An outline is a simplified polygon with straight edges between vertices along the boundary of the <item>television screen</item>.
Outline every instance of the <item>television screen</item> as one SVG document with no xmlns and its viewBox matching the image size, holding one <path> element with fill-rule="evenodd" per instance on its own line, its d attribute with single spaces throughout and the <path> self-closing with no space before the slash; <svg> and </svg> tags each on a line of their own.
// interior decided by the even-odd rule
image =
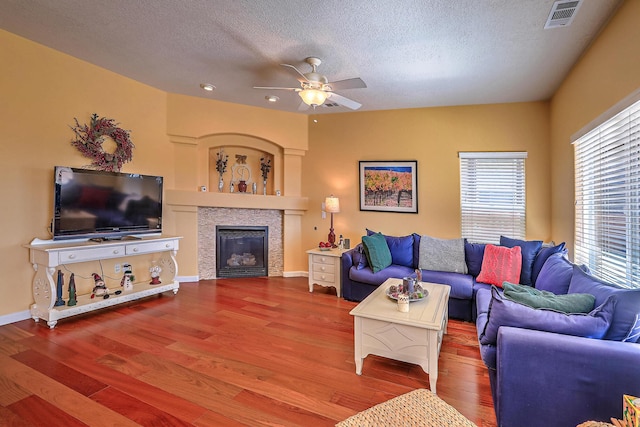
<svg viewBox="0 0 640 427">
<path fill-rule="evenodd" d="M 111 239 L 144 233 L 160 233 L 162 229 L 162 211 L 163 177 L 157 176 L 110 172 L 56 166 L 54 177 L 55 188 L 54 199 L 53 240 L 87 238 Z"/>
</svg>

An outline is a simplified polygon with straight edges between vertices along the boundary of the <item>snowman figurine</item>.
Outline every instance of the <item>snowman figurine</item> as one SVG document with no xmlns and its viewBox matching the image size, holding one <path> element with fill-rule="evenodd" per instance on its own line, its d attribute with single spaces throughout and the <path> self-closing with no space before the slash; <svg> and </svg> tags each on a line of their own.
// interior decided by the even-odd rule
<svg viewBox="0 0 640 427">
<path fill-rule="evenodd" d="M 162 270 L 158 265 L 154 265 L 149 269 L 151 276 L 151 280 L 150 284 L 154 285 L 161 284 L 160 275 L 160 274 Z"/>
<path fill-rule="evenodd" d="M 134 277 L 132 273 L 132 268 L 130 264 L 125 264 L 123 265 L 124 271 L 124 273 L 120 284 L 125 292 L 128 292 L 133 290 L 133 283 Z"/>
<path fill-rule="evenodd" d="M 96 296 L 101 296 L 108 295 L 108 290 L 106 286 L 105 282 L 101 277 L 101 276 L 93 272 L 92 276 L 94 280 L 94 287 L 92 291 L 91 297 L 92 299 Z"/>
</svg>

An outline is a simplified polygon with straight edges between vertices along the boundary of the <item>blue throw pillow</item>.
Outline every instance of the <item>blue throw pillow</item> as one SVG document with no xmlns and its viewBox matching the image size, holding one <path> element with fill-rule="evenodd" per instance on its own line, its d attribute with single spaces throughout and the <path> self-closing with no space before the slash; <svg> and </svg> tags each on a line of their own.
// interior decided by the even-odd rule
<svg viewBox="0 0 640 427">
<path fill-rule="evenodd" d="M 498 329 L 502 326 L 509 326 L 576 336 L 600 339 L 605 335 L 611 321 L 615 304 L 610 302 L 595 309 L 588 314 L 568 314 L 546 309 L 536 309 L 508 300 L 498 291 L 496 287 L 492 287 L 492 297 L 488 313 L 488 319 L 484 329 L 479 338 L 480 343 L 484 345 L 497 343 Z"/>
<path fill-rule="evenodd" d="M 419 265 L 419 251 L 421 239 L 421 235 L 417 234 L 418 233 L 413 233 L 412 235 L 414 239 L 413 254 L 413 263 L 412 268 L 417 269 Z"/>
<path fill-rule="evenodd" d="M 522 260 L 522 264 L 520 278 L 520 284 L 527 285 L 532 285 L 532 272 L 534 261 L 542 246 L 543 241 L 527 241 L 500 236 L 500 245 L 510 248 L 517 246 L 521 246 Z"/>
<path fill-rule="evenodd" d="M 362 240 L 368 262 L 374 273 L 376 273 L 392 264 L 392 260 L 390 251 L 386 241 L 383 235 L 378 233 L 367 236 L 363 236 Z"/>
<path fill-rule="evenodd" d="M 557 295 L 567 294 L 568 292 L 573 274 L 574 264 L 569 261 L 563 254 L 557 253 L 548 257 L 538 276 L 535 287 L 537 289 L 551 292 Z"/>
<path fill-rule="evenodd" d="M 414 243 L 414 239 L 412 235 L 404 236 L 390 236 L 379 233 L 384 236 L 391 254 L 392 260 L 392 264 L 404 266 L 412 268 L 414 264 L 413 259 Z M 367 229 L 367 235 L 370 236 L 377 233 Z"/>
<path fill-rule="evenodd" d="M 615 285 L 608 283 L 585 272 L 578 265 L 573 265 L 572 276 L 568 290 L 568 293 L 589 293 L 595 296 L 595 305 L 598 306 L 604 303 L 611 295 L 623 291 L 623 289 Z"/>
<path fill-rule="evenodd" d="M 532 284 L 537 287 L 536 285 L 537 279 L 547 259 L 552 255 L 558 253 L 566 254 L 565 243 L 563 242 L 558 245 L 546 247 L 542 247 L 535 258 L 532 269 L 532 274 L 531 276 Z"/>
<path fill-rule="evenodd" d="M 365 254 L 363 245 L 359 243 L 353 252 L 352 258 L 353 260 L 353 265 L 356 266 L 356 269 L 361 270 L 365 268 L 369 265 Z"/>
<path fill-rule="evenodd" d="M 634 334 L 634 332 L 637 327 L 637 318 L 640 314 L 640 289 L 626 289 L 617 287 L 592 276 L 575 266 L 574 271 L 569 289 L 569 293 L 582 292 L 588 292 L 595 296 L 596 300 L 596 305 L 600 304 L 605 305 L 608 303 L 614 304 L 615 308 L 611 322 L 611 326 L 604 337 L 605 339 L 618 341 L 629 340 L 629 336 Z"/>
<path fill-rule="evenodd" d="M 465 259 L 467 266 L 469 274 L 475 277 L 477 277 L 480 273 L 483 261 L 484 253 L 486 245 L 479 243 L 468 243 L 465 238 Z"/>
</svg>

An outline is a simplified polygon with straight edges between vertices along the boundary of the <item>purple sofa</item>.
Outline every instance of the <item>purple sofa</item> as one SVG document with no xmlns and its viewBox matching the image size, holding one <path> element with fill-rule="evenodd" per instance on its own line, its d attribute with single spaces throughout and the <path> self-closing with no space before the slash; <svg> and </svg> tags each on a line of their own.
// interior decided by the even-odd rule
<svg viewBox="0 0 640 427">
<path fill-rule="evenodd" d="M 563 244 L 543 248 L 539 241 L 520 241 L 504 238 L 501 243 L 506 246 L 520 245 L 529 276 L 521 278 L 537 290 L 555 294 L 589 294 L 594 296 L 594 310 L 587 314 L 566 314 L 553 310 L 535 309 L 505 298 L 501 289 L 476 281 L 482 264 L 484 245 L 464 243 L 468 274 L 427 270 L 422 270 L 424 281 L 451 285 L 449 317 L 476 322 L 482 359 L 488 369 L 498 425 L 504 427 L 575 426 L 587 420 L 608 421 L 622 416 L 622 394 L 640 396 L 640 290 L 622 289 L 600 281 L 569 261 Z M 342 278 L 343 298 L 360 302 L 387 278 L 412 276 L 419 262 L 419 235 L 401 237 L 386 236 L 392 256 L 393 265 L 375 273 L 366 264 L 366 257 L 360 245 L 342 255 Z M 411 261 L 407 258 L 408 248 L 412 251 Z"/>
</svg>

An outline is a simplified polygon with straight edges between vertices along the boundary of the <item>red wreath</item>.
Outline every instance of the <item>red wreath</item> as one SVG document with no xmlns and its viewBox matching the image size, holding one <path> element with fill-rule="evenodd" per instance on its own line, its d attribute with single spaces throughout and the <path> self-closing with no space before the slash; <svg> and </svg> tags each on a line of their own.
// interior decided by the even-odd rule
<svg viewBox="0 0 640 427">
<path fill-rule="evenodd" d="M 76 117 L 74 118 L 76 125 L 72 129 L 77 137 L 70 143 L 75 147 L 86 157 L 92 159 L 91 166 L 99 170 L 119 172 L 123 164 L 132 160 L 132 157 L 134 145 L 129 138 L 129 131 L 119 128 L 113 119 L 99 118 L 97 114 L 92 114 L 90 125 L 80 125 Z M 105 136 L 112 138 L 115 142 L 117 146 L 116 150 L 112 153 L 105 152 L 102 146 Z"/>
</svg>

